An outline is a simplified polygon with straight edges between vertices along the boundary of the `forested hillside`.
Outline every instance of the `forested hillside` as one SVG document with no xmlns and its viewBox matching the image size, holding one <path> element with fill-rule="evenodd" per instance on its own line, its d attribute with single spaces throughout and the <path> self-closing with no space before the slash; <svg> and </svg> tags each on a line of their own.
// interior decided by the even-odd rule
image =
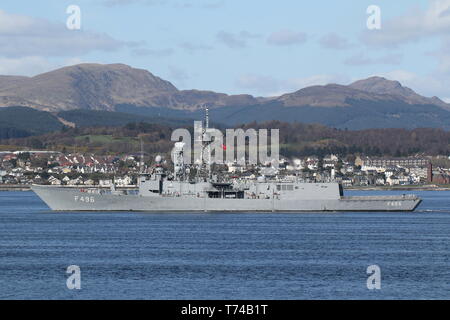
<svg viewBox="0 0 450 320">
<path fill-rule="evenodd" d="M 330 153 L 345 155 L 361 153 L 376 156 L 409 156 L 418 154 L 437 155 L 445 155 L 450 154 L 450 133 L 441 129 L 373 129 L 354 131 L 331 128 L 321 125 L 273 121 L 264 123 L 251 123 L 240 128 L 256 128 L 280 129 L 280 151 L 282 155 L 289 157 L 312 155 L 323 155 Z M 140 147 L 140 140 L 144 141 L 146 152 L 150 153 L 163 152 L 169 152 L 174 144 L 170 140 L 172 131 L 180 126 L 174 125 L 143 123 L 130 123 L 124 126 L 116 127 L 95 127 L 69 128 L 65 127 L 59 131 L 34 137 L 0 140 L 3 149 L 8 150 L 14 148 L 42 148 L 52 150 L 60 150 L 84 152 L 92 152 L 102 154 L 113 154 L 138 152 Z M 181 126 L 192 130 L 192 126 Z"/>
</svg>

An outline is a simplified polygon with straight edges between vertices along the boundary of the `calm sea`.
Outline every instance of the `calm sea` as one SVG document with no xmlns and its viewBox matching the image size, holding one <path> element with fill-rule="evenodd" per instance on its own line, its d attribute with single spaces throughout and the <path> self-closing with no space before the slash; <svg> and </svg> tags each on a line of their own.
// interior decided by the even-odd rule
<svg viewBox="0 0 450 320">
<path fill-rule="evenodd" d="M 435 299 L 439 298 L 450 299 L 450 191 L 417 192 L 424 200 L 416 212 L 412 213 L 244 214 L 220 214 L 214 213 L 184 214 L 116 213 L 53 213 L 31 192 L 0 192 L 0 298 L 5 299 Z M 367 290 L 367 266 L 376 264 L 381 268 L 381 290 Z M 66 285 L 68 265 L 78 265 L 81 270 L 81 290 L 69 290 Z M 350 194 L 394 194 L 394 192 L 353 192 Z"/>
</svg>

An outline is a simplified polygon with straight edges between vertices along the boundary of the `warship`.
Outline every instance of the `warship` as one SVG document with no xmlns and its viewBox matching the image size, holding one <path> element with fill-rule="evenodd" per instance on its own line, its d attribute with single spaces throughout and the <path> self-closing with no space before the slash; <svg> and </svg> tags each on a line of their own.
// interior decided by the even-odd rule
<svg viewBox="0 0 450 320">
<path fill-rule="evenodd" d="M 183 162 L 184 142 L 176 142 L 172 153 L 173 171 L 169 172 L 164 166 L 161 155 L 155 158 L 155 165 L 151 173 L 140 172 L 137 190 L 118 190 L 113 186 L 107 190 L 95 187 L 75 187 L 40 185 L 32 185 L 32 189 L 53 211 L 131 211 L 154 212 L 339 212 L 343 211 L 362 212 L 374 211 L 379 212 L 412 211 L 421 203 L 421 199 L 415 195 L 383 196 L 344 196 L 342 185 L 336 182 L 309 182 L 296 179 L 287 180 L 262 176 L 250 181 L 234 179 L 228 181 L 219 179 L 211 174 L 211 164 L 206 160 L 202 160 L 201 166 L 207 174 L 197 176 L 193 179 L 188 173 L 190 167 Z M 202 137 L 202 148 L 208 152 L 210 139 Z M 206 137 L 208 130 L 208 121 L 203 134 Z"/>
</svg>

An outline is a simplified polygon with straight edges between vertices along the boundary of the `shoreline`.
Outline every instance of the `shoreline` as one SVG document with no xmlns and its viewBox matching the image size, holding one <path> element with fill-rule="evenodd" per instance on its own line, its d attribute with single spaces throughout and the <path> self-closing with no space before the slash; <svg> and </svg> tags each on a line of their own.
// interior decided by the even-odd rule
<svg viewBox="0 0 450 320">
<path fill-rule="evenodd" d="M 31 185 L 1 185 L 0 183 L 0 192 L 5 191 L 31 191 Z M 91 188 L 93 187 L 107 190 L 111 188 L 109 187 L 89 186 L 85 186 L 81 185 L 75 186 L 76 185 L 72 186 L 62 186 L 60 187 L 69 188 Z M 124 190 L 135 189 L 138 187 L 136 186 L 128 186 L 126 187 L 116 187 L 117 190 Z"/>
<path fill-rule="evenodd" d="M 351 191 L 450 191 L 450 185 L 411 185 L 409 186 L 360 186 L 344 187 L 344 190 Z M 31 191 L 31 185 L 0 185 L 0 192 L 5 191 Z M 63 186 L 66 188 L 92 188 L 92 187 L 104 189 L 109 189 L 109 187 L 89 186 L 83 186 Z M 138 188 L 135 186 L 131 186 L 127 187 L 116 187 L 116 189 L 131 189 Z"/>
<path fill-rule="evenodd" d="M 355 190 L 360 191 L 450 191 L 450 186 L 446 185 L 438 186 L 440 185 L 411 185 L 409 186 L 357 186 L 344 188 L 344 190 L 348 190 L 351 191 Z"/>
<path fill-rule="evenodd" d="M 31 191 L 31 189 L 29 185 L 0 185 L 0 192 L 5 191 Z"/>
</svg>

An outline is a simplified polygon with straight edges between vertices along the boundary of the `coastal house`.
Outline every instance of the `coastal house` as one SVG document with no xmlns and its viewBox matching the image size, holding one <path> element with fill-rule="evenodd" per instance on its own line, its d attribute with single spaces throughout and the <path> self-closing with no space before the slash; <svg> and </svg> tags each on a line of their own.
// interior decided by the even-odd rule
<svg viewBox="0 0 450 320">
<path fill-rule="evenodd" d="M 62 181 L 52 176 L 51 176 L 48 178 L 48 182 L 52 185 L 59 185 L 63 184 L 60 182 Z"/>
<path fill-rule="evenodd" d="M 357 175 L 353 177 L 353 183 L 354 185 L 365 186 L 369 185 L 369 180 L 367 176 L 363 175 Z"/>
<path fill-rule="evenodd" d="M 386 184 L 386 181 L 384 177 L 377 177 L 375 181 L 375 185 L 382 186 Z"/>
<path fill-rule="evenodd" d="M 132 185 L 132 178 L 128 177 L 130 176 L 125 176 L 123 177 L 115 178 L 114 181 L 117 186 L 128 186 Z"/>
<path fill-rule="evenodd" d="M 80 176 L 76 178 L 69 181 L 68 182 L 67 184 L 70 185 L 80 185 L 84 184 L 84 181 L 82 176 Z"/>
<path fill-rule="evenodd" d="M 295 170 L 303 170 L 305 167 L 305 161 L 301 159 L 293 159 L 292 164 L 293 165 Z"/>
<path fill-rule="evenodd" d="M 335 168 L 339 161 L 339 159 L 336 155 L 332 154 L 328 155 L 323 158 L 323 168 Z"/>
<path fill-rule="evenodd" d="M 68 183 L 70 180 L 71 179 L 67 176 L 66 176 L 62 179 L 62 183 L 63 181 L 65 184 L 69 184 Z"/>
<path fill-rule="evenodd" d="M 428 168 L 426 167 L 412 167 L 408 169 L 409 174 L 412 176 L 417 177 L 421 179 L 426 180 L 428 176 Z"/>
<path fill-rule="evenodd" d="M 307 168 L 312 171 L 314 171 L 318 170 L 319 160 L 319 158 L 315 156 L 311 156 L 313 157 L 308 157 L 306 161 Z"/>
<path fill-rule="evenodd" d="M 99 186 L 104 187 L 111 187 L 113 183 L 111 179 L 102 179 L 100 180 L 99 181 Z"/>
<path fill-rule="evenodd" d="M 90 179 L 84 181 L 84 185 L 91 186 L 93 186 L 95 184 L 94 180 Z"/>
<path fill-rule="evenodd" d="M 428 166 L 427 178 L 427 182 L 431 183 L 440 184 L 450 184 L 450 175 L 448 171 L 442 168 L 434 168 L 431 163 Z"/>
<path fill-rule="evenodd" d="M 345 187 L 351 187 L 353 184 L 353 182 L 351 178 L 347 177 L 342 177 L 341 184 Z"/>
</svg>

